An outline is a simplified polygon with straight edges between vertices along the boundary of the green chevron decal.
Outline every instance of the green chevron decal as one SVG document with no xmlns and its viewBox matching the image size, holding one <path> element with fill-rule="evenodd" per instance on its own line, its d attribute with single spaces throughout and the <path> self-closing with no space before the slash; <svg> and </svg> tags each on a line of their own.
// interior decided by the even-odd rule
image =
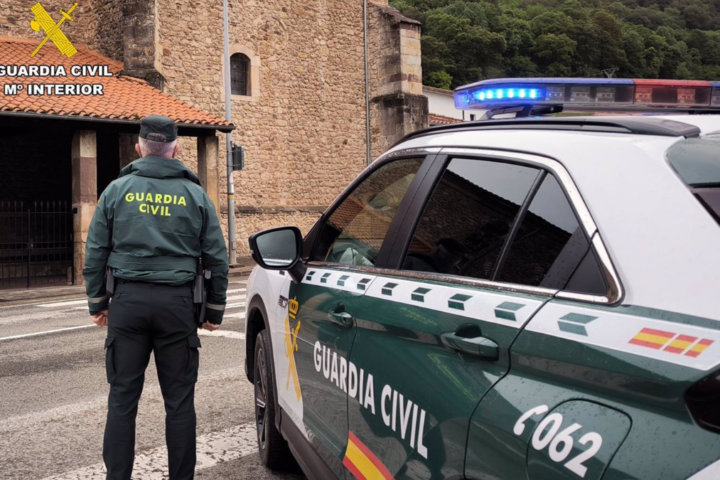
<svg viewBox="0 0 720 480">
<path fill-rule="evenodd" d="M 385 295 L 392 296 L 392 290 L 399 285 L 391 282 L 386 284 L 382 287 L 382 294 Z"/>
<path fill-rule="evenodd" d="M 513 302 L 503 302 L 495 308 L 495 314 L 496 318 L 507 320 L 516 321 L 517 319 L 514 313 L 526 305 Z"/>
<path fill-rule="evenodd" d="M 473 297 L 469 295 L 460 294 L 456 294 L 448 300 L 448 307 L 453 309 L 465 311 L 465 302 Z"/>
<path fill-rule="evenodd" d="M 411 295 L 411 298 L 413 301 L 424 302 L 424 296 L 432 289 L 420 287 L 413 291 Z"/>
<path fill-rule="evenodd" d="M 562 331 L 579 335 L 588 336 L 587 330 L 584 325 L 586 325 L 599 317 L 597 317 L 573 313 L 569 313 L 558 320 L 559 329 Z"/>
</svg>

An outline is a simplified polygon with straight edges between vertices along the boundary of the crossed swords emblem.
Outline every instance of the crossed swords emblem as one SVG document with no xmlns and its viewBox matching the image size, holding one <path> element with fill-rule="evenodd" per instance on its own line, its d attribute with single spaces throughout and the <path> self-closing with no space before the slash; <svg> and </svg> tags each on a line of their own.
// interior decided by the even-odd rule
<svg viewBox="0 0 720 480">
<path fill-rule="evenodd" d="M 41 28 L 47 36 L 44 39 L 36 49 L 32 52 L 31 57 L 34 57 L 45 44 L 49 40 L 53 42 L 63 55 L 69 58 L 77 53 L 76 49 L 61 30 L 61 25 L 67 20 L 74 21 L 70 15 L 78 5 L 76 2 L 67 12 L 59 11 L 63 17 L 57 24 L 40 3 L 36 3 L 31 9 L 36 18 L 29 23 L 32 29 L 39 32 Z"/>
<path fill-rule="evenodd" d="M 290 318 L 295 319 L 300 305 L 294 297 L 289 303 L 289 310 L 285 322 L 285 337 L 286 355 L 289 361 L 287 378 L 286 383 L 286 389 L 289 389 L 291 380 L 293 381 L 298 402 L 302 399 L 302 395 L 297 370 L 294 354 L 298 349 L 297 340 L 299 331 L 302 323 L 299 319 L 295 327 L 291 327 Z"/>
</svg>

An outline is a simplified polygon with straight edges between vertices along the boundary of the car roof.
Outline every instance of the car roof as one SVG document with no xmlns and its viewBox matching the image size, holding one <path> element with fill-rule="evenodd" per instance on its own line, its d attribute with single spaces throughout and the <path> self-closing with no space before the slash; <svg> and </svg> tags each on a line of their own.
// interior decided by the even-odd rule
<svg viewBox="0 0 720 480">
<path fill-rule="evenodd" d="M 392 150 L 440 147 L 469 148 L 520 152 L 553 158 L 563 164 L 576 184 L 591 213 L 625 288 L 626 294 L 622 303 L 653 308 L 720 320 L 716 297 L 720 278 L 720 229 L 678 177 L 665 158 L 666 150 L 686 137 L 576 130 L 498 129 L 469 130 L 460 128 L 444 130 L 411 138 L 397 146 Z M 696 127 L 704 134 L 720 131 L 720 116 L 670 116 L 662 118 L 683 122 Z"/>
<path fill-rule="evenodd" d="M 663 115 L 661 118 L 689 124 L 698 127 L 701 131 L 701 135 L 705 135 L 720 132 L 720 115 L 712 114 L 703 115 L 697 114 L 699 115 Z"/>
<path fill-rule="evenodd" d="M 430 138 L 449 133 L 509 130 L 541 130 L 548 133 L 579 132 L 591 134 L 612 133 L 623 135 L 645 136 L 692 137 L 720 132 L 720 115 L 602 115 L 604 116 L 541 117 L 465 122 L 438 126 L 414 132 L 401 139 L 391 150 L 399 148 L 411 148 L 423 143 L 422 138 L 430 142 Z"/>
</svg>

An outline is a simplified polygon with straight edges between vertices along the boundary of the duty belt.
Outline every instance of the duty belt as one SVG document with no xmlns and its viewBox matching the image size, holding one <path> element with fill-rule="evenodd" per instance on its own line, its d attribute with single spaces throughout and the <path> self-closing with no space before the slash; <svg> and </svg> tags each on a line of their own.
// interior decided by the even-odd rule
<svg viewBox="0 0 720 480">
<path fill-rule="evenodd" d="M 142 284 L 148 286 L 156 286 L 175 287 L 179 287 L 186 288 L 193 287 L 194 282 L 187 282 L 183 284 L 179 285 L 172 285 L 167 283 L 153 282 L 148 282 L 140 280 L 132 280 L 124 279 L 116 277 L 115 280 L 117 285 L 130 284 Z"/>
</svg>

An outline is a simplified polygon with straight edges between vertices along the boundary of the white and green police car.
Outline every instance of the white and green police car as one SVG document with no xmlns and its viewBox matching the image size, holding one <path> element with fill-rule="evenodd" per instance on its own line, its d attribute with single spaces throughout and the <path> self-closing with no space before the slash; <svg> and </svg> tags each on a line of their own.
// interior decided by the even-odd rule
<svg viewBox="0 0 720 480">
<path fill-rule="evenodd" d="M 538 112 L 555 112 L 568 107 L 617 110 L 632 109 L 703 112 L 720 104 L 720 83 L 667 81 L 518 79 L 488 81 L 457 89 L 458 106 L 488 109 L 487 117 L 511 113 L 515 118 L 445 126 L 412 134 L 371 165 L 336 199 L 304 239 L 294 226 L 257 233 L 249 240 L 258 265 L 248 281 L 246 370 L 255 387 L 259 451 L 265 466 L 281 468 L 294 456 L 310 479 L 498 479 L 521 480 L 720 479 L 720 115 L 558 117 L 526 118 Z"/>
</svg>

